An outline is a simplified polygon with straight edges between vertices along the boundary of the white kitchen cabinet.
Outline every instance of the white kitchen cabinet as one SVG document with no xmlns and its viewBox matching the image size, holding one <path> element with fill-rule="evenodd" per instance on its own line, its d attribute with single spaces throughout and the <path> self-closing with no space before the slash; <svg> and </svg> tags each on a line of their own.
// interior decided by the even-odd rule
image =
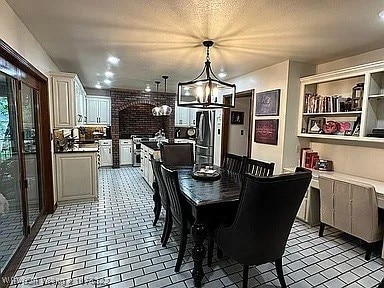
<svg viewBox="0 0 384 288">
<path fill-rule="evenodd" d="M 154 180 L 154 176 L 151 161 L 152 156 L 155 159 L 160 159 L 160 151 L 158 150 L 154 150 L 150 148 L 145 145 L 142 145 L 141 154 L 141 169 L 143 173 L 143 176 L 146 181 L 150 187 L 152 187 Z"/>
<path fill-rule="evenodd" d="M 111 121 L 111 101 L 110 97 L 101 96 L 97 96 L 87 95 L 86 100 L 86 108 L 87 120 L 87 124 L 95 125 L 96 124 L 106 125 L 110 125 Z"/>
<path fill-rule="evenodd" d="M 100 140 L 99 143 L 99 147 L 100 163 L 100 167 L 110 167 L 113 165 L 112 148 L 112 140 Z"/>
<path fill-rule="evenodd" d="M 96 200 L 98 197 L 98 180 L 97 157 L 97 152 L 75 152 L 73 153 L 70 152 L 66 153 L 61 153 L 55 154 L 56 170 L 56 174 L 57 196 L 58 202 L 68 201 L 91 200 Z"/>
<path fill-rule="evenodd" d="M 120 165 L 133 165 L 132 142 L 131 138 L 126 140 L 119 140 L 119 149 L 120 161 Z"/>
<path fill-rule="evenodd" d="M 189 126 L 195 127 L 196 125 L 196 112 L 199 110 L 195 108 L 189 108 Z"/>
<path fill-rule="evenodd" d="M 77 126 L 85 124 L 85 114 L 84 105 L 85 91 L 79 79 L 76 74 L 71 73 L 55 72 L 57 73 L 50 73 L 52 86 L 52 100 L 53 128 L 64 129 L 71 129 Z"/>
<path fill-rule="evenodd" d="M 175 126 L 182 127 L 187 127 L 196 126 L 196 111 L 198 111 L 199 110 L 195 108 L 181 107 L 176 104 L 175 109 Z"/>
</svg>

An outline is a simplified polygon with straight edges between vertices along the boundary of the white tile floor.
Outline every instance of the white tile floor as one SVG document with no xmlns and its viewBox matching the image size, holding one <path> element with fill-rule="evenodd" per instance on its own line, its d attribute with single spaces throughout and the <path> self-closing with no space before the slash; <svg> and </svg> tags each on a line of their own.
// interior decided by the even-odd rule
<svg viewBox="0 0 384 288">
<path fill-rule="evenodd" d="M 190 271 L 193 266 L 189 243 L 180 274 L 173 271 L 177 254 L 179 235 L 173 231 L 167 248 L 161 248 L 160 240 L 164 215 L 162 215 L 157 226 L 152 227 L 153 213 L 152 192 L 141 176 L 139 168 L 101 169 L 100 174 L 100 200 L 96 203 L 76 204 L 59 207 L 53 215 L 49 215 L 23 262 L 11 287 L 124 287 L 192 287 L 193 283 Z M 325 237 L 318 238 L 318 228 L 311 228 L 300 221 L 296 221 L 290 235 L 283 261 L 285 278 L 289 287 L 376 287 L 384 276 L 383 263 L 376 252 L 370 261 L 364 260 L 364 251 L 357 240 L 333 229 L 326 229 Z M 204 267 L 206 274 L 203 287 L 241 287 L 241 276 L 242 266 L 230 259 L 225 258 L 219 261 L 215 256 L 212 268 Z M 249 279 L 249 287 L 279 287 L 273 263 L 250 268 Z"/>
</svg>

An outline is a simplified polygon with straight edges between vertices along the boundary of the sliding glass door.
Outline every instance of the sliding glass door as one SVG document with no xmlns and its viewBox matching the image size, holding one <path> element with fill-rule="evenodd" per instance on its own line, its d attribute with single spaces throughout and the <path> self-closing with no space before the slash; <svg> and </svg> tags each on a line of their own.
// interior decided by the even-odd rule
<svg viewBox="0 0 384 288">
<path fill-rule="evenodd" d="M 36 114 L 37 105 L 38 91 L 37 91 L 23 83 L 21 85 L 21 101 L 20 101 L 22 120 L 21 122 L 22 126 L 22 151 L 25 164 L 25 175 L 26 179 L 25 183 L 26 193 L 26 208 L 28 216 L 28 226 L 31 227 L 39 215 L 41 208 L 41 204 L 39 184 L 39 174 L 38 144 L 38 132 L 37 112 Z"/>
<path fill-rule="evenodd" d="M 22 161 L 20 157 L 18 116 L 16 101 L 17 98 L 16 81 L 12 78 L 0 73 L 0 272 L 4 267 L 17 248 L 24 237 L 23 212 L 22 204 L 21 175 Z"/>
</svg>

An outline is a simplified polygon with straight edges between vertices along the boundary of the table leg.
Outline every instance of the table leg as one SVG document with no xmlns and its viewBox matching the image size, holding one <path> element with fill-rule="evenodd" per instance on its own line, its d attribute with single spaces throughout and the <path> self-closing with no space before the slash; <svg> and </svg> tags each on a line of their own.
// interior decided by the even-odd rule
<svg viewBox="0 0 384 288">
<path fill-rule="evenodd" d="M 192 225 L 191 232 L 194 245 L 192 252 L 192 256 L 194 263 L 194 267 L 192 272 L 192 276 L 194 280 L 195 287 L 201 287 L 201 283 L 204 276 L 202 265 L 203 261 L 205 257 L 206 249 L 204 245 L 204 241 L 206 237 L 206 229 L 204 225 L 196 218 L 196 222 Z"/>
</svg>

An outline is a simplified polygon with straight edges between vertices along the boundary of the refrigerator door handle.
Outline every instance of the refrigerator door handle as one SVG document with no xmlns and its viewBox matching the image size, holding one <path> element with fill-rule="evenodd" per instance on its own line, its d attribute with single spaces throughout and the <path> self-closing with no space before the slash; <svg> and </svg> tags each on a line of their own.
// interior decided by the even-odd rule
<svg viewBox="0 0 384 288">
<path fill-rule="evenodd" d="M 195 147 L 202 149 L 209 149 L 209 147 L 207 146 L 195 145 Z"/>
</svg>

